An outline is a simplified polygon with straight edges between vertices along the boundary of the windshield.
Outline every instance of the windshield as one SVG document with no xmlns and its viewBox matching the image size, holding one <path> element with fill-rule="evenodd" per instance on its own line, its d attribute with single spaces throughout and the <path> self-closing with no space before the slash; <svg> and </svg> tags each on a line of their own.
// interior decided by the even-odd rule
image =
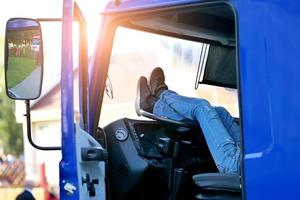
<svg viewBox="0 0 300 200">
<path fill-rule="evenodd" d="M 134 118 L 138 118 L 134 105 L 136 93 L 136 87 L 139 77 L 143 75 L 148 77 L 151 71 L 156 67 L 160 67 L 164 70 L 166 78 L 166 82 L 171 90 L 173 90 L 182 95 L 193 97 L 205 98 L 211 102 L 211 104 L 225 107 L 234 116 L 238 117 L 238 104 L 236 90 L 222 87 L 218 87 L 201 84 L 195 90 L 195 84 L 198 66 L 201 58 L 205 65 L 208 53 L 204 54 L 202 51 L 210 48 L 202 48 L 206 45 L 209 47 L 208 44 L 180 39 L 156 34 L 120 27 L 116 31 L 108 74 L 113 90 L 113 100 L 106 95 L 104 97 L 99 125 L 102 126 L 116 119 L 125 117 Z"/>
</svg>

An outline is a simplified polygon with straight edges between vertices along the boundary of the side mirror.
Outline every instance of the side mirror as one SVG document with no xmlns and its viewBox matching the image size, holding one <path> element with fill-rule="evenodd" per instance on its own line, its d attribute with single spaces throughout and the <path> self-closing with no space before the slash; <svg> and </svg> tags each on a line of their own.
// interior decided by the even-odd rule
<svg viewBox="0 0 300 200">
<path fill-rule="evenodd" d="M 6 91 L 8 96 L 13 99 L 22 100 L 31 100 L 36 99 L 40 96 L 41 92 L 42 79 L 43 73 L 43 48 L 42 35 L 41 28 L 39 22 L 33 19 L 19 18 L 13 18 L 8 21 L 6 25 L 5 48 L 5 71 Z"/>
<path fill-rule="evenodd" d="M 8 21 L 6 25 L 5 48 L 5 71 L 6 93 L 10 98 L 18 100 L 25 100 L 26 107 L 27 131 L 27 137 L 30 144 L 34 147 L 40 150 L 61 150 L 61 147 L 44 147 L 36 145 L 33 141 L 31 135 L 31 125 L 30 100 L 36 99 L 40 96 L 42 83 L 43 71 L 43 47 L 41 27 L 38 21 L 33 19 L 19 18 L 13 18 Z"/>
</svg>

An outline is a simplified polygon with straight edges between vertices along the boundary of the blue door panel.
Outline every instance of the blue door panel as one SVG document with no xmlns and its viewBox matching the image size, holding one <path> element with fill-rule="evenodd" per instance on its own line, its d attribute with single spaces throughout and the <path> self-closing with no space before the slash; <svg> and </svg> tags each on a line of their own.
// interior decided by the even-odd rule
<svg viewBox="0 0 300 200">
<path fill-rule="evenodd" d="M 300 174 L 299 169 L 300 159 L 300 117 L 298 117 L 300 110 L 299 102 L 300 98 L 299 88 L 300 76 L 300 68 L 299 55 L 300 43 L 299 39 L 300 23 L 300 19 L 299 15 L 300 5 L 297 1 L 258 1 L 242 0 L 244 1 L 233 1 L 238 14 L 239 38 L 240 70 L 242 101 L 244 143 L 245 159 L 244 166 L 246 199 L 298 199 L 299 194 L 298 190 Z"/>
</svg>

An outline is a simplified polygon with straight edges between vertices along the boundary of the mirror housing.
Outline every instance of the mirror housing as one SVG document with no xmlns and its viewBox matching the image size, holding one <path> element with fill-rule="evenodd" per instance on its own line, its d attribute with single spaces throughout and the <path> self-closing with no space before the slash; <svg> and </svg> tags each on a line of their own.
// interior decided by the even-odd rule
<svg viewBox="0 0 300 200">
<path fill-rule="evenodd" d="M 7 96 L 13 99 L 20 100 L 32 100 L 36 99 L 40 96 L 41 92 L 43 75 L 43 47 L 41 27 L 39 22 L 35 19 L 19 18 L 13 18 L 8 20 L 6 25 L 5 46 L 5 76 L 6 90 Z"/>
</svg>

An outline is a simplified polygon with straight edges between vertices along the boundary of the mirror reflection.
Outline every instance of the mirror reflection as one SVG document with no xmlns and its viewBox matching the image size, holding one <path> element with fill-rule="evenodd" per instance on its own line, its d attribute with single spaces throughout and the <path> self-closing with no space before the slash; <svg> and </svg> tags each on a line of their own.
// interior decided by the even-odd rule
<svg viewBox="0 0 300 200">
<path fill-rule="evenodd" d="M 6 83 L 7 93 L 10 98 L 17 99 L 35 99 L 40 96 L 41 88 L 42 77 L 43 59 L 43 51 L 41 31 L 39 23 L 37 21 L 30 19 L 12 19 L 7 22 L 6 31 L 6 77 Z"/>
</svg>

